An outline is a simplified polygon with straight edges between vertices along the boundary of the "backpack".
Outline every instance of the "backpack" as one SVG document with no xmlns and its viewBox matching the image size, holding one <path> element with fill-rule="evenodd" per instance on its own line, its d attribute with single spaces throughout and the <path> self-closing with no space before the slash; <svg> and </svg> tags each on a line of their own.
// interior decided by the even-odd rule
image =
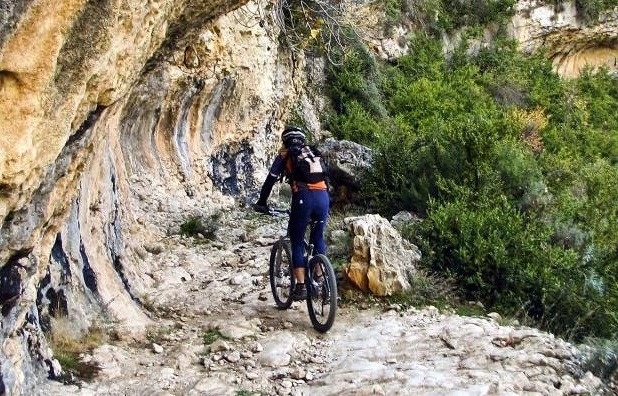
<svg viewBox="0 0 618 396">
<path fill-rule="evenodd" d="M 290 175 L 290 180 L 309 184 L 326 181 L 328 176 L 328 170 L 321 153 L 313 146 L 304 145 L 302 146 L 294 146 L 289 149 L 290 156 L 292 163 L 292 172 Z"/>
</svg>

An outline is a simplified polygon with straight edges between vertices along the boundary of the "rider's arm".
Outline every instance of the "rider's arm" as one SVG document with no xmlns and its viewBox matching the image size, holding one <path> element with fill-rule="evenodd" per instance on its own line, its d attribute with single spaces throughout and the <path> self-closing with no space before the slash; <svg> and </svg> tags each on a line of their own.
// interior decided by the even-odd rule
<svg viewBox="0 0 618 396">
<path fill-rule="evenodd" d="M 259 199 L 257 202 L 257 205 L 266 206 L 268 198 L 271 192 L 272 188 L 283 172 L 285 167 L 285 157 L 280 154 L 275 159 L 271 167 L 268 175 L 262 186 Z"/>
</svg>

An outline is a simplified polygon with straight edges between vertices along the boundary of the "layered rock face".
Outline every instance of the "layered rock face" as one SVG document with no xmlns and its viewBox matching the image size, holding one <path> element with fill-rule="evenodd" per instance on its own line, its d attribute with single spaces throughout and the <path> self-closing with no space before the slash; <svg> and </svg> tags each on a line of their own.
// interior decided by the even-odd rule
<svg viewBox="0 0 618 396">
<path fill-rule="evenodd" d="M 187 1 L 15 1 L 0 8 L 0 213 L 0 300 L 2 315 L 0 359 L 2 384 L 10 394 L 31 387 L 34 375 L 58 375 L 58 370 L 41 332 L 50 329 L 55 317 L 68 317 L 79 332 L 96 322 L 113 320 L 122 334 L 139 334 L 150 321 L 139 307 L 144 302 L 143 287 L 153 282 L 146 264 L 140 260 L 142 235 L 166 234 L 174 225 L 153 221 L 161 210 L 206 214 L 232 202 L 225 196 L 242 194 L 262 176 L 267 149 L 273 143 L 286 112 L 298 94 L 299 65 L 278 48 L 275 29 L 255 5 L 221 0 Z"/>
<path fill-rule="evenodd" d="M 590 24 L 586 22 L 578 12 L 574 1 L 555 4 L 550 4 L 536 0 L 518 1 L 516 6 L 517 14 L 512 20 L 511 33 L 524 51 L 532 52 L 542 48 L 546 50 L 553 61 L 556 71 L 560 74 L 567 77 L 577 77 L 584 67 L 597 68 L 603 66 L 618 74 L 618 7 L 604 12 L 600 15 L 598 23 Z"/>
</svg>

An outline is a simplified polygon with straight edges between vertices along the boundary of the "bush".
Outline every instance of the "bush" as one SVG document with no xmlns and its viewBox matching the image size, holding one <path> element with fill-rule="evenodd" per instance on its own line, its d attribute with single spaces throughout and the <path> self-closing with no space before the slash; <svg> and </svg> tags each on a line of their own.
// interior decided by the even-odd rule
<svg viewBox="0 0 618 396">
<path fill-rule="evenodd" d="M 615 0 L 576 0 L 575 2 L 578 14 L 584 21 L 588 23 L 592 23 L 597 20 L 602 12 L 610 9 L 616 6 Z"/>
<path fill-rule="evenodd" d="M 219 221 L 220 215 L 217 214 L 205 219 L 198 216 L 190 218 L 180 226 L 180 234 L 189 237 L 196 237 L 201 236 L 209 240 L 214 240 L 216 237 L 216 232 L 220 226 Z"/>
<path fill-rule="evenodd" d="M 205 331 L 202 337 L 204 345 L 208 346 L 212 344 L 219 339 L 225 339 L 225 337 L 216 329 L 210 329 L 206 331 Z"/>
<path fill-rule="evenodd" d="M 391 64 L 371 64 L 379 93 L 370 95 L 374 102 L 354 99 L 355 89 L 364 90 L 362 81 L 370 76 L 363 67 L 344 67 L 346 79 L 337 78 L 338 68 L 331 69 L 338 94 L 331 127 L 342 136 L 374 147 L 374 166 L 366 176 L 363 193 L 370 206 L 387 216 L 406 209 L 425 216 L 416 239 L 423 252 L 426 269 L 455 278 L 465 298 L 483 301 L 487 306 L 534 320 L 539 326 L 575 340 L 590 335 L 613 337 L 618 327 L 618 292 L 611 287 L 618 273 L 618 235 L 615 231 L 618 215 L 618 83 L 605 71 L 595 74 L 586 71 L 579 80 L 564 81 L 552 72 L 551 63 L 539 55 L 527 57 L 517 51 L 513 42 L 498 40 L 493 47 L 481 50 L 476 58 L 469 58 L 461 48 L 447 62 L 438 40 L 420 35 L 411 40 L 412 53 Z M 383 107 L 385 114 L 371 110 Z"/>
<path fill-rule="evenodd" d="M 101 368 L 96 362 L 83 362 L 80 357 L 85 353 L 91 352 L 107 340 L 107 336 L 101 328 L 93 327 L 89 329 L 81 334 L 76 333 L 75 325 L 70 322 L 68 318 L 55 318 L 52 323 L 51 331 L 46 335 L 54 356 L 60 364 L 64 372 L 63 376 L 68 380 L 73 376 L 82 379 L 88 380 L 92 379 L 100 372 Z"/>
<path fill-rule="evenodd" d="M 495 22 L 499 23 L 504 21 L 514 13 L 515 0 L 442 0 L 443 8 L 447 12 L 440 17 L 442 27 L 449 30 L 465 27 L 485 26 L 490 23 Z"/>
<path fill-rule="evenodd" d="M 608 340 L 593 338 L 585 339 L 586 348 L 585 349 L 585 360 L 583 365 L 583 369 L 591 372 L 600 378 L 608 380 L 618 372 L 618 341 L 614 340 Z"/>
</svg>

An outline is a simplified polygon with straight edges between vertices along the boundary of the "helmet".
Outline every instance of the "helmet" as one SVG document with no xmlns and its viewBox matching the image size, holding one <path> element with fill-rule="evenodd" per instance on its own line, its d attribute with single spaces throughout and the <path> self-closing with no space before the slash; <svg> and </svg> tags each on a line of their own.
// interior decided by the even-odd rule
<svg viewBox="0 0 618 396">
<path fill-rule="evenodd" d="M 306 136 L 305 132 L 301 128 L 297 126 L 286 126 L 282 133 L 281 138 L 285 146 L 288 147 L 301 144 L 304 144 Z"/>
</svg>

